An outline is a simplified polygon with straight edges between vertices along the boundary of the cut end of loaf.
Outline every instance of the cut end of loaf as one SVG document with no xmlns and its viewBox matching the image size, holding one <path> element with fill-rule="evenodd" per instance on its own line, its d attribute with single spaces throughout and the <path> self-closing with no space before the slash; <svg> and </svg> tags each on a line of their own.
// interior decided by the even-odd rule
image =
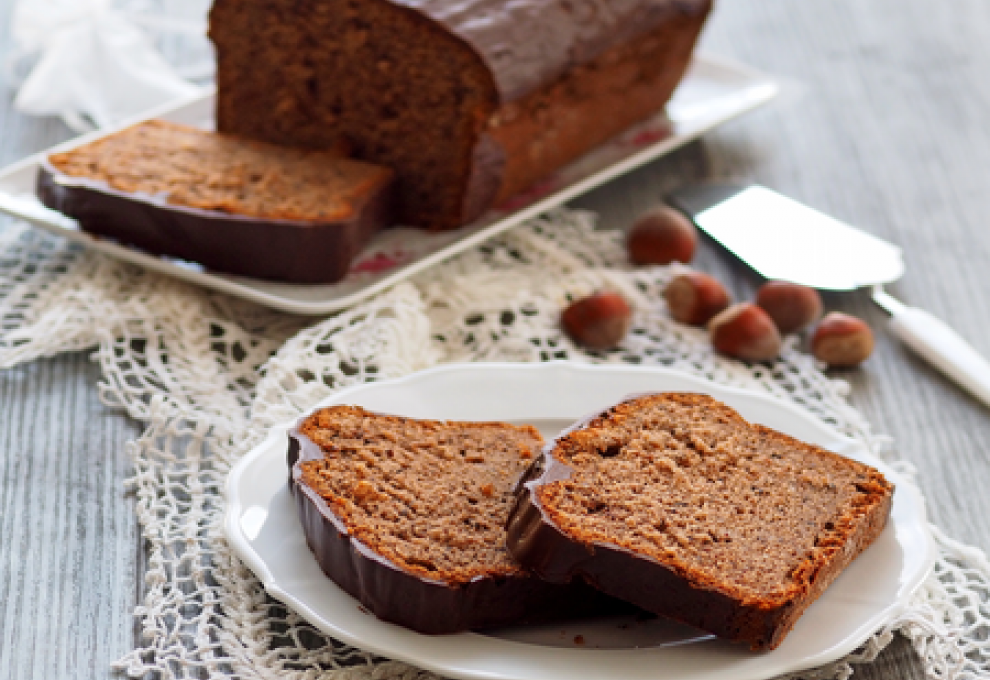
<svg viewBox="0 0 990 680">
<path fill-rule="evenodd" d="M 299 11 L 282 0 L 247 2 L 217 0 L 210 13 L 210 36 L 217 49 L 217 129 L 273 143 L 306 148 L 327 148 L 343 136 L 353 145 L 356 157 L 397 170 L 398 179 L 398 214 L 405 225 L 455 229 L 465 222 L 471 197 L 467 195 L 480 132 L 495 106 L 494 85 L 480 58 L 466 45 L 416 11 L 384 0 L 348 0 L 312 4 L 309 11 Z"/>
</svg>

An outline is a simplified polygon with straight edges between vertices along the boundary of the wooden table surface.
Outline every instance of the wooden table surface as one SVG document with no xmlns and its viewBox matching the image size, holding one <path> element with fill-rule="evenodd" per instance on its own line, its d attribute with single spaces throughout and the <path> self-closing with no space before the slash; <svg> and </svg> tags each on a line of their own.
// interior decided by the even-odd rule
<svg viewBox="0 0 990 680">
<path fill-rule="evenodd" d="M 789 0 L 726 0 L 719 5 L 704 38 L 704 50 L 737 59 L 780 77 L 785 91 L 774 104 L 728 125 L 668 157 L 574 202 L 599 213 L 605 227 L 621 228 L 667 190 L 690 181 L 718 179 L 756 180 L 903 247 L 908 274 L 890 289 L 897 297 L 946 319 L 986 356 L 990 356 L 990 135 L 990 5 L 983 0 L 937 3 L 920 0 L 793 2 Z M 110 663 L 135 646 L 136 627 L 131 613 L 141 594 L 143 552 L 132 503 L 122 483 L 129 470 L 123 444 L 139 432 L 136 424 L 99 403 L 95 387 L 99 370 L 84 354 L 71 354 L 0 372 L 0 679 L 111 678 Z M 884 329 L 884 315 L 861 293 L 826 296 L 826 307 L 861 315 L 878 331 L 876 355 L 860 370 L 835 373 L 852 383 L 851 402 L 868 416 L 877 431 L 894 435 L 901 456 L 917 465 L 932 519 L 952 536 L 986 550 L 990 543 L 990 411 L 901 347 Z M 59 121 L 27 118 L 13 111 L 9 93 L 0 102 L 0 161 L 8 163 L 71 136 Z M 875 663 L 856 668 L 857 677 L 910 680 L 924 676 L 916 655 L 900 638 Z M 706 243 L 697 263 L 729 283 L 738 297 L 750 294 L 760 281 Z M 0 12 L 0 36 L 9 35 L 11 1 Z"/>
</svg>

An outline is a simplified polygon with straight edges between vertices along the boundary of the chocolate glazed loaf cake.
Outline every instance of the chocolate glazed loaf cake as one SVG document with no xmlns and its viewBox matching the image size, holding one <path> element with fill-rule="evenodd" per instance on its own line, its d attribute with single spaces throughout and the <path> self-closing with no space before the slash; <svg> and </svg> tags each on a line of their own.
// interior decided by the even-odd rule
<svg viewBox="0 0 990 680">
<path fill-rule="evenodd" d="M 340 141 L 333 148 L 317 152 L 275 146 L 162 121 L 148 121 L 62 153 L 52 154 L 43 163 L 37 182 L 37 195 L 45 205 L 76 219 L 85 231 L 136 246 L 151 253 L 184 258 L 221 272 L 296 283 L 333 283 L 346 276 L 352 259 L 377 231 L 392 223 L 392 170 L 341 157 Z"/>
<path fill-rule="evenodd" d="M 893 486 L 873 468 L 758 425 L 751 425 L 729 407 L 707 396 L 694 394 L 660 394 L 634 398 L 616 406 L 550 444 L 521 487 L 507 527 L 509 550 L 521 563 L 552 582 L 567 582 L 578 577 L 614 596 L 760 651 L 777 647 L 801 615 L 847 565 L 881 533 L 891 509 Z"/>
<path fill-rule="evenodd" d="M 512 500 L 513 487 L 543 442 L 536 429 L 499 423 L 459 423 L 409 419 L 371 413 L 357 407 L 335 406 L 318 411 L 305 419 L 290 433 L 290 484 L 307 541 L 325 574 L 380 618 L 425 633 L 435 634 L 585 613 L 620 611 L 625 605 L 581 584 L 562 586 L 543 582 L 520 567 L 506 552 L 504 527 Z"/>
<path fill-rule="evenodd" d="M 397 170 L 401 222 L 443 230 L 460 226 L 664 106 L 684 72 L 710 6 L 710 0 L 214 0 L 209 31 L 217 51 L 217 129 L 279 144 L 319 148 L 335 143 L 342 134 L 355 144 L 356 156 Z"/>
</svg>

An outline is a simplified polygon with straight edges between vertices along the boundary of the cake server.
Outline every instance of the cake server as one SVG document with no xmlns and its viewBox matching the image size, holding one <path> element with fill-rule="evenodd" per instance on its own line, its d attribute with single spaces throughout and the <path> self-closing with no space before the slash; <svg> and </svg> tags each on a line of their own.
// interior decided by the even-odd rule
<svg viewBox="0 0 990 680">
<path fill-rule="evenodd" d="M 697 226 L 765 278 L 788 281 L 827 291 L 851 291 L 870 286 L 873 300 L 891 316 L 889 327 L 907 346 L 990 407 L 990 364 L 964 339 L 948 325 L 926 311 L 905 305 L 884 291 L 883 285 L 898 280 L 905 272 L 901 250 L 893 245 L 761 186 L 709 184 L 682 188 L 669 195 L 668 201 L 689 216 Z"/>
</svg>

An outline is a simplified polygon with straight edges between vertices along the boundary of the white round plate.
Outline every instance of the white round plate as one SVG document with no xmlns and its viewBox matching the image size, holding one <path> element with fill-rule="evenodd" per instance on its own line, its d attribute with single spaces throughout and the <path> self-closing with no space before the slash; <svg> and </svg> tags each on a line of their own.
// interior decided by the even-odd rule
<svg viewBox="0 0 990 680">
<path fill-rule="evenodd" d="M 352 645 L 451 677 L 469 680 L 599 680 L 606 677 L 660 680 L 759 680 L 825 664 L 853 651 L 879 627 L 903 610 L 910 595 L 923 581 L 934 563 L 935 549 L 926 521 L 923 499 L 888 466 L 805 411 L 764 394 L 725 387 L 676 371 L 654 368 L 597 366 L 566 363 L 528 364 L 487 364 L 448 365 L 395 380 L 346 388 L 320 404 L 352 403 L 372 410 L 410 417 L 459 420 L 495 420 L 536 425 L 548 439 L 579 417 L 612 404 L 632 393 L 663 391 L 705 392 L 735 408 L 746 418 L 875 466 L 897 485 L 890 522 L 877 541 L 856 560 L 807 611 L 778 649 L 758 654 L 666 620 L 605 619 L 441 636 L 427 636 L 381 621 L 366 612 L 322 573 L 307 547 L 286 487 L 286 426 L 274 428 L 267 440 L 239 461 L 227 479 L 226 535 L 236 552 L 256 574 L 270 593 L 329 635 Z"/>
</svg>

